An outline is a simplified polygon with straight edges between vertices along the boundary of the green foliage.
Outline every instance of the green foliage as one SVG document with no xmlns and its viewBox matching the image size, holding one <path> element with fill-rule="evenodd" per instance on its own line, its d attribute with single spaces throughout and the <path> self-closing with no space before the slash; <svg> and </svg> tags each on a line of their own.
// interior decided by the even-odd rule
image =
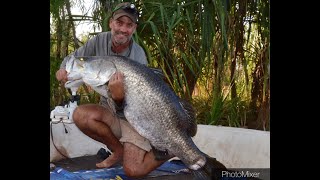
<svg viewBox="0 0 320 180">
<path fill-rule="evenodd" d="M 225 97 L 222 93 L 217 99 L 207 98 L 198 96 L 194 98 L 192 102 L 196 112 L 197 124 L 201 124 L 220 125 L 234 127 L 242 127 L 247 128 L 247 117 L 249 113 L 250 115 L 250 110 L 248 101 L 243 100 L 242 101 L 240 97 L 232 99 Z"/>
<path fill-rule="evenodd" d="M 269 130 L 269 106 L 270 102 L 269 73 L 270 60 L 269 51 L 270 46 L 269 29 L 270 20 L 269 15 L 269 0 L 255 1 L 223 1 L 201 0 L 182 1 L 156 0 L 145 0 L 143 1 L 135 1 L 141 13 L 137 30 L 134 36 L 135 41 L 143 47 L 148 58 L 149 66 L 162 69 L 168 83 L 180 97 L 192 102 L 196 112 L 198 123 L 203 124 L 221 125 L 239 127 L 256 128 Z M 55 106 L 68 97 L 68 93 L 56 82 L 54 75 L 62 59 L 50 58 L 51 75 L 50 102 L 51 107 Z M 110 11 L 117 2 L 97 1 L 94 7 L 94 20 L 98 21 L 104 32 L 108 29 L 106 21 L 110 16 Z M 100 96 L 86 86 L 79 88 L 81 95 L 81 103 L 98 102 Z M 53 22 L 56 22 L 58 16 L 63 17 L 57 10 L 64 5 L 64 0 L 56 1 L 50 0 L 50 12 L 54 13 Z M 50 56 L 55 57 L 58 45 L 58 39 L 53 39 L 50 43 Z M 66 49 L 70 52 L 74 49 L 70 37 L 63 40 L 68 45 Z M 66 29 L 66 27 L 58 27 L 58 23 L 53 23 L 56 29 Z M 82 38 L 83 44 L 87 39 Z"/>
<path fill-rule="evenodd" d="M 59 69 L 61 62 L 61 60 L 57 59 L 54 57 L 50 56 L 50 108 L 52 109 L 56 106 L 62 103 L 66 97 L 66 95 L 65 91 L 62 90 L 60 84 L 57 80 L 55 76 L 56 71 Z"/>
</svg>

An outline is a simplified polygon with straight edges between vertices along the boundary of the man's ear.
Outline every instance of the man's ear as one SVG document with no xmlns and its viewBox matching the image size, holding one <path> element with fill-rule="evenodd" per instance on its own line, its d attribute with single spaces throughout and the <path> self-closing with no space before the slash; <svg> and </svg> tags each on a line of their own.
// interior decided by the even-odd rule
<svg viewBox="0 0 320 180">
<path fill-rule="evenodd" d="M 135 24 L 135 27 L 133 33 L 135 33 L 137 28 L 137 24 Z"/>
<path fill-rule="evenodd" d="M 112 26 L 111 28 L 113 20 L 111 17 L 109 20 L 109 28 L 112 29 Z"/>
</svg>

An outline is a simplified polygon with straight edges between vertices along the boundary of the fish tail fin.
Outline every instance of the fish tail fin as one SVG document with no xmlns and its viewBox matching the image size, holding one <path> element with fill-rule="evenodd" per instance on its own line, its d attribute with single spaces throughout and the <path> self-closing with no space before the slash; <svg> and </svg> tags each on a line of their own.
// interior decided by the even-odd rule
<svg viewBox="0 0 320 180">
<path fill-rule="evenodd" d="M 215 180 L 230 179 L 234 179 L 232 178 L 222 177 L 224 176 L 223 174 L 235 172 L 235 170 L 231 170 L 226 168 L 223 164 L 214 158 L 207 155 L 205 155 L 207 160 L 206 164 L 200 169 L 195 171 L 192 171 L 194 179 L 195 180 Z M 262 180 L 262 179 L 254 177 L 244 177 L 239 179 L 250 180 Z"/>
<path fill-rule="evenodd" d="M 207 161 L 206 164 L 200 169 L 192 172 L 195 180 L 218 180 L 222 179 L 222 173 L 223 171 L 227 171 L 227 168 L 220 162 L 214 158 L 207 155 L 206 156 Z"/>
</svg>

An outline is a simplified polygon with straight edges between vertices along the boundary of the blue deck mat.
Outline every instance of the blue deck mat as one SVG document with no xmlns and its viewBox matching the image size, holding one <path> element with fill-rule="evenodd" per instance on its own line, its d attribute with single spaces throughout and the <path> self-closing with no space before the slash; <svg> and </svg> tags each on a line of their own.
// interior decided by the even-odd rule
<svg viewBox="0 0 320 180">
<path fill-rule="evenodd" d="M 83 170 L 72 172 L 66 170 L 60 167 L 56 167 L 55 170 L 51 171 L 50 174 L 50 180 L 83 180 L 101 179 L 106 180 L 113 179 L 121 179 L 116 176 L 122 177 L 120 178 L 124 180 L 131 180 L 124 173 L 122 165 L 117 167 L 111 168 L 98 169 L 90 170 Z M 171 162 L 167 161 L 155 170 L 151 172 L 148 176 L 148 177 L 152 177 L 168 175 L 174 175 L 184 173 L 182 174 L 188 173 L 188 170 L 184 164 L 179 161 L 175 161 Z"/>
</svg>

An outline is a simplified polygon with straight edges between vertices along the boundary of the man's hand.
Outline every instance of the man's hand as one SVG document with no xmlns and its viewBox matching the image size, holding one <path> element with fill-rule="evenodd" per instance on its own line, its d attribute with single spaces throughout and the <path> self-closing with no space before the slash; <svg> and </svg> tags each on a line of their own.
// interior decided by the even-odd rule
<svg viewBox="0 0 320 180">
<path fill-rule="evenodd" d="M 124 81 L 123 83 L 124 78 L 123 74 L 120 72 L 116 72 L 116 73 L 112 75 L 109 81 L 108 86 L 109 89 L 113 100 L 117 102 L 117 103 L 121 103 L 124 97 Z"/>
<path fill-rule="evenodd" d="M 59 69 L 56 73 L 56 77 L 59 82 L 66 83 L 68 80 L 67 75 L 67 71 L 64 69 Z"/>
</svg>

